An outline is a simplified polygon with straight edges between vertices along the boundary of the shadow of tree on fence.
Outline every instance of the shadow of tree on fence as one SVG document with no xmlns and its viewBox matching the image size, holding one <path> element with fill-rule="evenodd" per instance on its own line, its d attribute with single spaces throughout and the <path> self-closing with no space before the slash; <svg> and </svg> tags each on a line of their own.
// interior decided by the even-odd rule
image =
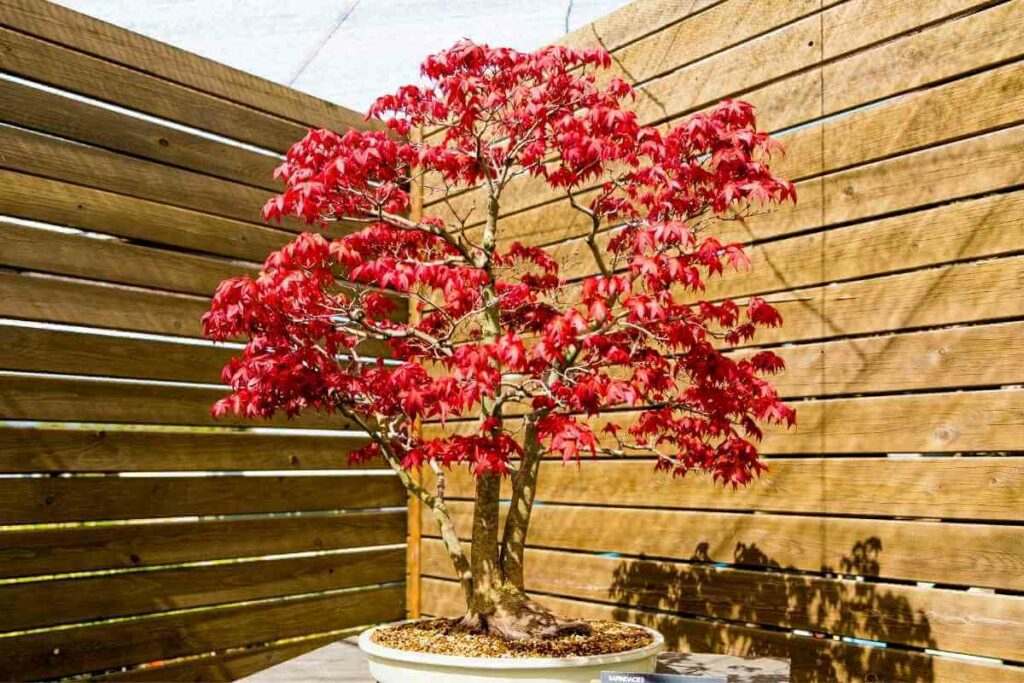
<svg viewBox="0 0 1024 683">
<path fill-rule="evenodd" d="M 626 561 L 616 567 L 608 594 L 618 605 L 614 618 L 644 623 L 664 633 L 671 649 L 760 657 L 784 657 L 792 659 L 793 681 L 898 681 L 930 683 L 934 680 L 931 658 L 921 653 L 832 640 L 833 635 L 922 647 L 935 647 L 927 614 L 911 605 L 907 598 L 878 584 L 835 577 L 782 573 L 795 568 L 782 566 L 754 544 L 737 543 L 731 568 L 715 567 L 707 542 L 697 545 L 691 563 L 639 559 Z M 836 567 L 822 567 L 821 573 L 846 576 L 878 576 L 882 542 L 874 537 L 857 542 Z M 788 629 L 806 630 L 830 636 L 801 637 L 789 634 Z M 675 614 L 636 613 L 632 608 L 655 609 Z M 730 624 L 704 619 L 685 618 L 694 616 L 728 620 Z M 767 626 L 759 629 L 748 624 Z"/>
</svg>

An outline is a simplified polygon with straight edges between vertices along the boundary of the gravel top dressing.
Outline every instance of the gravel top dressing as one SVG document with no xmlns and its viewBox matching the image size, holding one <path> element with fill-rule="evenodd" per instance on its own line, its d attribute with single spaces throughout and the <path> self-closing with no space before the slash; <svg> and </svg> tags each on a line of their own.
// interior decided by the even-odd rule
<svg viewBox="0 0 1024 683">
<path fill-rule="evenodd" d="M 372 635 L 372 641 L 379 645 L 399 650 L 468 657 L 518 658 L 539 657 L 571 657 L 610 654 L 641 648 L 652 643 L 653 637 L 646 630 L 621 623 L 605 621 L 588 621 L 592 629 L 591 635 L 567 635 L 549 639 L 530 639 L 519 641 L 506 641 L 491 635 L 467 633 L 456 628 L 458 619 L 430 619 L 381 628 Z"/>
</svg>

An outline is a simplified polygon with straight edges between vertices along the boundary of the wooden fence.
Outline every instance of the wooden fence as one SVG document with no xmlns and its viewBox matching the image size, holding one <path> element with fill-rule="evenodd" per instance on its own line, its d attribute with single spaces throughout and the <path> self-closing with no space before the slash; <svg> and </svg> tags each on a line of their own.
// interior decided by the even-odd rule
<svg viewBox="0 0 1024 683">
<path fill-rule="evenodd" d="M 757 341 L 778 350 L 789 366 L 778 384 L 798 409 L 798 429 L 769 434 L 763 445 L 771 470 L 751 488 L 732 493 L 695 477 L 679 481 L 653 475 L 651 462 L 634 459 L 543 466 L 528 561 L 528 586 L 549 604 L 570 615 L 637 620 L 663 630 L 674 649 L 793 657 L 794 681 L 1024 681 L 1024 394 L 1024 189 L 1024 0 L 641 0 L 568 37 L 568 45 L 602 45 L 613 52 L 615 72 L 639 86 L 637 107 L 645 124 L 669 122 L 730 96 L 755 103 L 762 127 L 776 133 L 789 151 L 776 170 L 798 182 L 799 204 L 735 227 L 722 237 L 747 242 L 754 262 L 752 273 L 716 282 L 709 297 L 764 295 L 783 310 L 785 326 Z M 580 215 L 535 182 L 526 179 L 503 194 L 503 236 L 548 248 L 572 278 L 590 274 Z M 413 518 L 412 539 L 424 537 L 411 557 L 422 578 L 410 584 L 409 607 L 430 615 L 460 611 L 460 600 L 431 521 Z M 470 484 L 464 476 L 448 481 L 462 533 L 468 532 Z M 474 201 L 472 191 L 453 203 Z"/>
<path fill-rule="evenodd" d="M 39 0 L 0 0 L 0 372 L 0 680 L 49 679 L 88 673 L 107 680 L 213 680 L 234 678 L 333 640 L 351 628 L 403 616 L 406 498 L 396 479 L 381 472 L 346 470 L 345 451 L 366 441 L 338 421 L 309 417 L 261 430 L 241 428 L 241 420 L 213 421 L 209 405 L 221 395 L 219 368 L 234 350 L 201 342 L 199 320 L 219 280 L 257 267 L 268 252 L 290 241 L 299 226 L 263 227 L 257 211 L 276 187 L 270 174 L 286 147 L 313 125 L 341 130 L 365 124 L 352 112 Z"/>
</svg>

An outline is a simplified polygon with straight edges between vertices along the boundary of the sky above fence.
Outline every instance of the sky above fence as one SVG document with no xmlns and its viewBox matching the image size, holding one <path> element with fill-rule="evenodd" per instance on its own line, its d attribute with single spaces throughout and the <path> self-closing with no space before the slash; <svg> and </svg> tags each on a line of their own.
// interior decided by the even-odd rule
<svg viewBox="0 0 1024 683">
<path fill-rule="evenodd" d="M 363 112 L 376 96 L 418 79 L 418 65 L 423 57 L 467 36 L 479 42 L 530 49 L 543 45 L 628 3 L 622 0 L 332 0 L 58 0 L 59 4 L 268 79 Z"/>
</svg>

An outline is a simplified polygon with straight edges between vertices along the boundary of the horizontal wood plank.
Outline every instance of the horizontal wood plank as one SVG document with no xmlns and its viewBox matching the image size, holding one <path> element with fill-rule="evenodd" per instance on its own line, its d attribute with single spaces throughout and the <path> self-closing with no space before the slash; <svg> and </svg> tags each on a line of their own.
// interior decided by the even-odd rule
<svg viewBox="0 0 1024 683">
<path fill-rule="evenodd" d="M 17 324 L 0 322 L 0 347 L 8 349 L 0 361 L 0 369 L 124 378 L 167 380 L 221 384 L 221 371 L 230 358 L 241 354 L 240 348 L 194 342 L 137 338 L 49 328 L 38 328 Z M 356 346 L 363 354 L 389 356 L 389 348 L 373 339 Z"/>
<path fill-rule="evenodd" d="M 0 222 L 0 238 L 4 245 L 0 265 L 23 269 L 211 297 L 222 280 L 237 276 L 257 273 L 258 265 L 246 264 L 205 256 L 173 252 L 118 241 Z"/>
<path fill-rule="evenodd" d="M 153 339 L 122 337 L 61 329 L 30 327 L 25 325 L 0 322 L 0 348 L 7 349 L 0 360 L 0 369 L 9 370 L 104 376 L 124 378 L 186 381 L 221 384 L 221 370 L 233 355 L 240 353 L 240 349 L 204 343 L 178 343 Z"/>
<path fill-rule="evenodd" d="M 1017 99 L 1019 67 L 1009 66 L 999 72 L 913 94 L 849 116 L 823 120 L 820 124 L 780 136 L 789 154 L 773 160 L 772 168 L 785 177 L 794 179 L 907 151 L 1019 120 L 1019 106 L 1004 101 Z M 998 60 L 1021 56 L 1020 47 L 1007 40 L 1006 23 L 1024 24 L 1024 12 L 1013 6 L 980 13 L 967 19 L 969 30 L 960 30 L 961 21 L 946 22 L 928 30 L 909 34 L 893 42 L 899 53 L 942 60 L 942 70 L 931 80 L 932 66 L 897 71 L 887 81 L 888 88 L 871 93 L 874 99 L 893 97 L 919 86 L 968 73 Z M 760 129 L 776 131 L 840 112 L 844 107 L 824 108 L 822 66 L 738 95 L 756 105 Z M 927 7 L 855 0 L 824 12 L 839 27 L 869 17 L 873 30 L 885 33 L 969 3 L 929 3 Z M 657 88 L 663 80 L 673 92 L 660 98 L 697 96 L 704 83 L 702 69 L 713 68 L 718 59 L 738 60 L 741 51 L 760 41 L 754 41 L 644 86 Z M 502 193 L 502 213 L 507 215 L 560 197 L 539 178 L 524 176 L 513 181 Z M 788 31 L 800 41 L 800 25 L 809 45 L 799 45 L 782 54 L 801 60 L 801 52 L 817 52 L 820 17 L 811 17 L 760 39 L 767 42 L 786 39 Z M 860 77 L 860 71 L 877 69 L 877 61 L 858 59 L 859 53 L 829 65 L 828 75 L 841 89 L 841 84 Z M 451 199 L 453 210 L 462 215 L 476 205 L 470 226 L 483 222 L 481 189 Z M 802 3 L 752 3 L 767 5 L 740 17 L 745 22 L 758 22 L 757 17 L 804 10 Z M 753 69 L 746 65 L 718 71 L 715 78 L 729 80 L 734 73 L 751 74 L 762 68 L 778 68 L 780 59 L 762 56 Z M 673 79 L 690 69 L 697 70 L 698 81 L 676 91 Z M 570 220 L 577 213 L 566 206 L 547 208 L 547 219 Z M 956 27 L 962 40 L 956 55 L 947 55 L 948 35 Z M 870 135 L 872 145 L 858 145 L 857 130 Z M 670 115 L 669 120 L 707 106 L 710 102 Z M 450 218 L 453 212 L 440 204 L 430 209 Z M 692 19 L 727 10 L 728 2 Z M 856 43 L 864 39 L 865 30 L 848 32 Z M 526 219 L 506 220 L 505 231 Z M 968 111 L 956 103 L 970 100 L 973 106 Z M 698 43 L 705 39 L 699 34 L 686 43 Z M 955 118 L 942 111 L 949 107 L 957 111 Z M 879 80 L 863 79 L 867 88 Z M 427 195 L 427 205 L 440 201 Z M 682 47 L 665 54 L 676 55 Z"/>
<path fill-rule="evenodd" d="M 33 477 L 0 479 L 0 524 L 42 524 L 62 522 L 188 516 L 376 508 L 403 505 L 406 499 L 404 486 L 389 472 L 376 475 L 302 476 L 183 476 L 125 477 L 113 476 L 70 478 Z"/>
<path fill-rule="evenodd" d="M 200 386 L 152 384 L 80 379 L 24 374 L 0 375 L 0 419 L 84 422 L 132 422 L 154 424 L 261 426 L 332 429 L 351 429 L 353 424 L 343 417 L 310 413 L 291 419 L 281 416 L 270 420 L 248 419 L 232 416 L 214 418 L 210 413 L 212 405 L 227 393 L 227 389 Z"/>
<path fill-rule="evenodd" d="M 722 0 L 636 0 L 627 5 L 586 25 L 558 39 L 555 43 L 575 48 L 598 47 L 613 52 L 631 42 L 720 3 Z"/>
<path fill-rule="evenodd" d="M 1024 126 L 1013 127 L 925 149 L 799 182 L 796 186 L 798 201 L 747 218 L 744 222 L 728 221 L 712 227 L 711 232 L 724 241 L 746 242 L 778 237 L 841 223 L 865 220 L 1019 186 L 1024 179 L 1024 167 L 1021 151 L 1024 146 Z M 590 230 L 590 219 L 566 202 L 557 201 L 503 217 L 499 226 L 501 241 L 517 241 L 536 246 L 546 246 L 582 236 Z M 579 201 L 589 201 L 594 193 L 581 193 Z"/>
<path fill-rule="evenodd" d="M 7 170 L 0 170 L 0 205 L 6 215 L 114 235 L 152 244 L 161 244 L 258 262 L 262 262 L 270 252 L 278 249 L 294 239 L 293 233 L 101 190 Z"/>
<path fill-rule="evenodd" d="M 580 618 L 621 620 L 644 624 L 660 631 L 665 637 L 668 649 L 681 652 L 716 653 L 750 657 L 780 657 L 790 659 L 792 683 L 832 683 L 836 681 L 929 681 L 933 683 L 974 683 L 982 680 L 993 683 L 1020 683 L 1024 678 L 1020 667 L 999 666 L 925 654 L 794 635 L 736 624 L 710 622 L 667 613 L 652 612 L 542 595 L 534 595 L 540 602 L 556 612 Z M 453 616 L 462 612 L 456 583 L 425 578 L 423 588 L 425 613 Z"/>
<path fill-rule="evenodd" d="M 186 51 L 44 0 L 4 0 L 0 20 L 5 25 L 31 35 L 180 84 L 196 90 L 290 119 L 306 126 L 320 126 L 343 132 L 349 128 L 367 128 L 373 125 L 364 121 L 360 113 Z"/>
<path fill-rule="evenodd" d="M 176 430 L 167 427 L 146 429 L 133 426 L 129 429 L 75 428 L 0 427 L 0 472 L 13 473 L 48 472 L 89 472 L 202 471 L 342 469 L 350 466 L 347 453 L 370 442 L 368 436 L 350 435 L 267 434 L 242 431 Z M 359 463 L 359 469 L 382 468 L 383 462 Z"/>
<path fill-rule="evenodd" d="M 1020 240 L 1010 227 L 1020 222 L 1024 204 L 1024 193 L 1018 191 L 943 205 L 938 207 L 756 245 L 747 249 L 752 265 L 750 271 L 709 279 L 707 295 L 712 298 L 754 293 L 819 283 L 1005 253 L 1020 248 Z M 569 280 L 595 274 L 598 268 L 584 239 L 572 239 L 547 248 L 549 253 L 559 261 L 561 275 Z M 615 229 L 598 236 L 602 249 L 619 230 Z M 862 136 L 850 135 L 843 140 L 879 139 L 879 134 Z M 961 121 L 949 112 L 942 117 L 948 121 Z M 858 147 L 862 150 L 877 150 L 874 145 Z M 880 111 L 880 107 L 864 111 L 864 115 Z M 1024 111 L 1024 98 L 1016 111 Z M 899 248 L 907 244 L 913 245 L 910 250 Z M 887 128 L 896 130 L 893 120 Z"/>
<path fill-rule="evenodd" d="M 924 458 L 825 458 L 773 459 L 767 462 L 769 470 L 745 487 L 734 489 L 713 482 L 710 476 L 696 474 L 680 479 L 655 471 L 653 461 L 617 460 L 604 459 L 575 466 L 551 462 L 542 464 L 535 496 L 539 502 L 581 505 L 602 505 L 670 509 L 709 509 L 826 514 L 943 518 L 950 519 L 1023 521 L 1024 513 L 1018 502 L 1024 497 L 1024 457 L 928 457 Z M 454 469 L 446 479 L 446 496 L 455 499 L 473 499 L 475 479 L 465 468 Z M 503 480 L 503 497 L 510 497 L 509 481 Z M 434 476 L 425 476 L 425 480 L 433 488 Z"/>
<path fill-rule="evenodd" d="M 268 559 L 245 562 L 125 573 L 63 580 L 16 583 L 0 587 L 0 601 L 8 610 L 3 629 L 12 631 L 105 618 L 125 616 L 322 591 L 405 580 L 404 549 L 365 550 L 310 557 Z"/>
<path fill-rule="evenodd" d="M 90 677 L 94 681 L 129 681 L 136 683 L 151 681 L 158 683 L 228 682 L 237 680 L 316 649 L 326 646 L 345 636 L 345 632 L 335 633 L 329 635 L 303 639 L 297 642 L 288 641 L 266 647 L 248 648 L 224 654 L 180 659 L 169 661 L 159 660 L 148 665 L 127 670 Z M 349 635 L 358 633 L 356 628 Z"/>
<path fill-rule="evenodd" d="M 119 329 L 133 331 L 193 337 L 200 337 L 202 333 L 200 319 L 209 308 L 209 298 L 115 286 L 65 278 L 0 271 L 0 315 L 17 319 Z"/>
<path fill-rule="evenodd" d="M 32 174 L 67 182 L 253 223 L 261 223 L 260 209 L 273 192 L 182 169 L 88 145 L 73 142 L 0 124 L 0 143 L 4 150 L 0 165 L 8 170 Z M 284 223 L 289 229 L 302 230 L 301 224 L 290 220 Z"/>
<path fill-rule="evenodd" d="M 1024 322 L 976 325 L 903 334 L 847 339 L 785 347 L 776 350 L 786 363 L 786 369 L 770 380 L 782 396 L 797 397 L 968 387 L 993 386 L 1024 383 L 1024 351 L 1017 342 L 1024 333 Z M 751 352 L 736 352 L 735 357 L 749 356 Z"/>
<path fill-rule="evenodd" d="M 190 133 L 14 81 L 2 80 L 0 84 L 0 120 L 5 122 L 82 142 L 278 192 L 282 186 L 273 179 L 273 170 L 280 162 L 279 158 Z"/>
<path fill-rule="evenodd" d="M 0 664 L 0 678 L 33 679 L 94 671 L 231 647 L 266 643 L 273 640 L 360 625 L 402 619 L 404 588 L 387 587 L 284 601 L 269 601 L 214 610 L 157 615 L 143 619 L 101 624 L 0 639 L 3 660 Z"/>
<path fill-rule="evenodd" d="M 857 565 L 857 575 L 1015 590 L 1024 586 L 1024 556 L 1020 551 L 1024 538 L 1024 528 L 1019 526 L 762 514 L 678 511 L 650 509 L 540 505 L 533 509 L 529 541 L 532 547 L 634 555 L 762 567 L 783 567 L 796 570 L 830 573 L 850 573 L 850 560 L 868 553 L 870 561 Z M 469 538 L 471 527 L 471 504 L 457 500 L 449 505 L 460 537 Z M 425 512 L 423 522 L 424 536 L 438 537 L 436 522 Z M 935 548 L 950 548 L 952 552 L 935 552 Z M 508 505 L 502 505 L 503 518 Z"/>
<path fill-rule="evenodd" d="M 161 520 L 155 523 L 95 525 L 48 528 L 29 528 L 0 532 L 0 577 L 17 577 L 181 563 L 404 543 L 407 516 L 404 511 L 366 511 L 340 514 L 194 520 Z"/>
<path fill-rule="evenodd" d="M 1024 645 L 1011 635 L 1024 625 L 1024 598 L 843 579 L 714 567 L 705 564 L 609 557 L 533 549 L 526 552 L 526 583 L 528 590 L 596 602 L 610 602 L 625 607 L 651 609 L 791 629 L 801 629 L 864 639 L 1016 660 L 1024 659 Z M 441 541 L 429 539 L 422 544 L 424 576 L 455 579 Z M 869 551 L 850 559 L 850 566 L 871 562 Z"/>
<path fill-rule="evenodd" d="M 138 71 L 6 28 L 0 28 L 0 69 L 18 76 L 182 124 L 280 152 L 305 135 L 306 127 L 295 122 L 271 115 Z M 4 6 L 4 24 L 10 23 L 10 10 Z"/>
<path fill-rule="evenodd" d="M 1024 390 L 1011 388 L 1004 390 L 894 395 L 805 401 L 794 404 L 797 414 L 797 424 L 794 428 L 768 427 L 758 449 L 764 455 L 826 454 L 938 453 L 1019 451 L 1024 427 Z M 605 412 L 587 421 L 599 442 L 612 448 L 618 444 L 602 430 L 608 423 L 625 427 L 633 423 L 639 411 Z M 450 422 L 445 427 L 435 423 L 423 426 L 426 436 L 474 433 L 477 428 L 475 422 Z M 506 422 L 511 429 L 517 427 L 516 418 L 511 418 Z"/>
<path fill-rule="evenodd" d="M 1016 257 L 961 264 L 827 286 L 793 290 L 765 296 L 765 300 L 775 303 L 784 321 L 781 327 L 759 330 L 754 341 L 758 344 L 769 344 L 892 331 L 1012 318 L 1024 315 L 1024 306 L 1013 294 L 1024 282 L 1024 257 Z"/>
</svg>

